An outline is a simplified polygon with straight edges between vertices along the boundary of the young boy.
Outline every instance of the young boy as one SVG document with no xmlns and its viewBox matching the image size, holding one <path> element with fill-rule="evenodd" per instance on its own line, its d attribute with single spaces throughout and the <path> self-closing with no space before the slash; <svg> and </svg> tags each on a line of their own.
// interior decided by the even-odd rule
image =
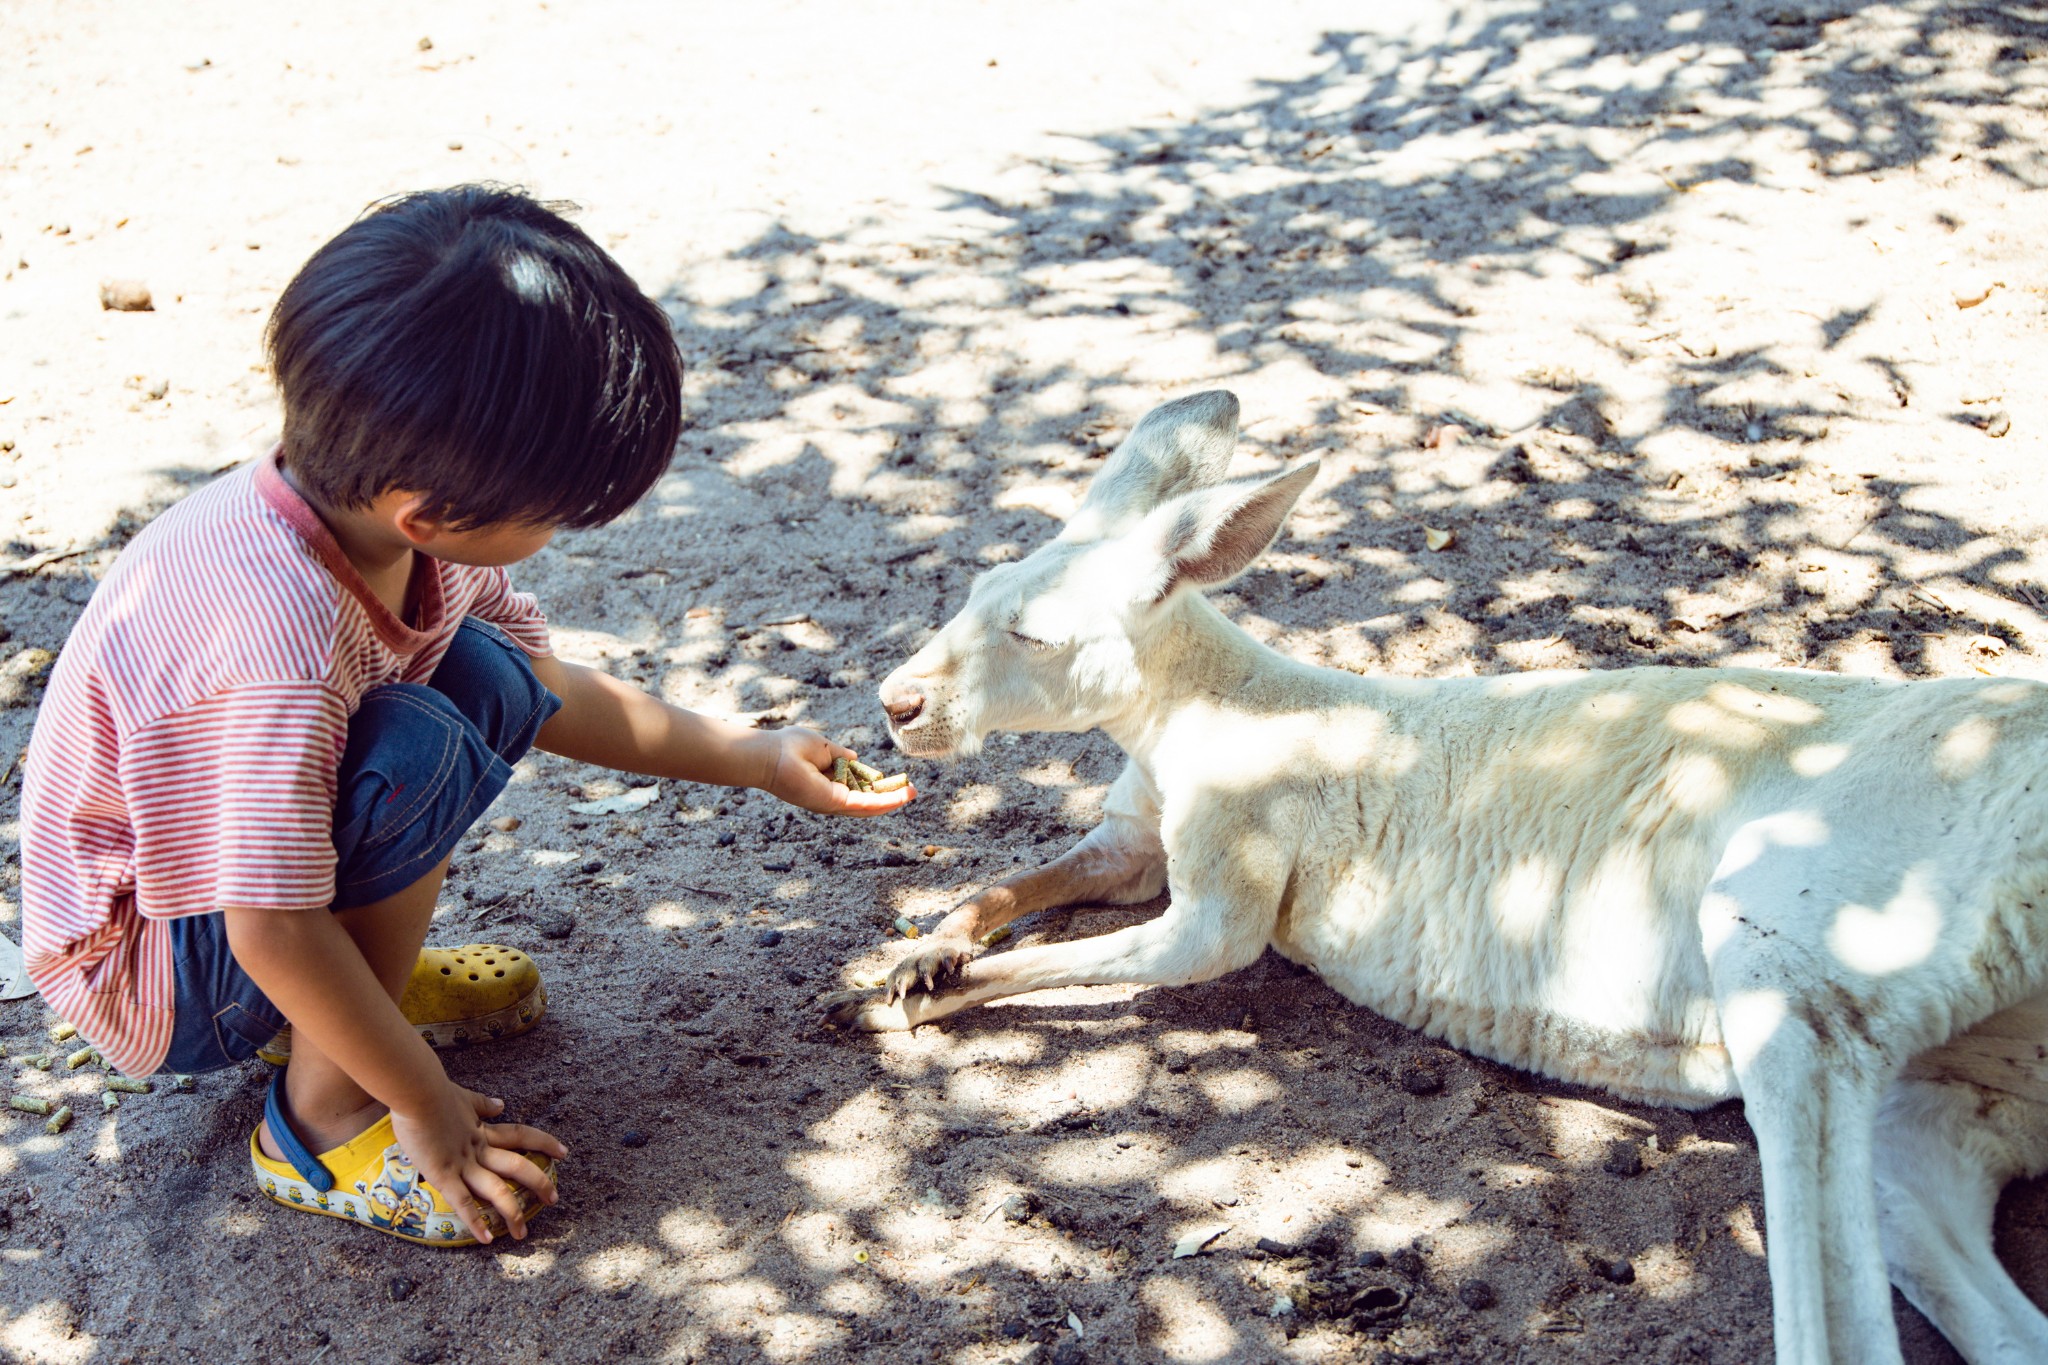
<svg viewBox="0 0 2048 1365">
<path fill-rule="evenodd" d="M 452 847 L 498 794 L 529 745 L 623 771 L 762 789 L 809 811 L 865 816 L 895 810 L 913 795 L 849 792 L 824 774 L 844 749 L 805 729 L 751 730 L 672 707 L 603 673 L 555 660 L 535 599 L 512 589 L 504 568 L 542 549 L 557 528 L 600 526 L 630 508 L 667 469 L 680 427 L 680 358 L 665 315 L 588 236 L 537 202 L 497 187 L 461 186 L 380 204 L 316 253 L 278 300 L 268 338 L 286 418 L 279 448 L 196 492 L 141 532 L 109 571 L 64 648 L 37 720 L 22 801 L 23 933 L 28 970 L 49 1004 L 124 1073 L 198 1072 L 242 1062 L 289 1022 L 292 1048 L 250 1146 L 258 1182 L 273 1198 L 438 1246 L 524 1235 L 529 1212 L 556 1199 L 551 1165 L 566 1149 L 538 1128 L 490 1122 L 503 1103 L 451 1083 L 426 1039 L 519 1032 L 546 1006 L 535 968 L 509 949 L 421 950 Z"/>
</svg>

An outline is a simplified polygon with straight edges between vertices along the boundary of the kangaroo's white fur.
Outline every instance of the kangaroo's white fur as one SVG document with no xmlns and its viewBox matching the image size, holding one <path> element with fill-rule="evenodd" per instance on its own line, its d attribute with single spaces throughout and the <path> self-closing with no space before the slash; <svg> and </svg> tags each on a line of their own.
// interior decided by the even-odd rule
<svg viewBox="0 0 2048 1365">
<path fill-rule="evenodd" d="M 1236 435 L 1236 398 L 1210 392 L 1155 409 L 1111 459 L 1063 534 L 1024 560 L 983 574 L 962 611 L 882 686 L 899 747 L 931 758 L 972 751 L 991 730 L 1107 731 L 1129 756 L 1100 826 L 1063 858 L 966 901 L 878 991 L 837 999 L 832 1016 L 857 1028 L 905 1028 L 999 996 L 1074 983 L 1193 983 L 1248 964 L 1269 944 L 1361 1004 L 1493 1059 L 1644 1100 L 1698 1107 L 1740 1095 L 1759 1139 L 1779 1361 L 1792 1365 L 1899 1361 L 1886 1282 L 1894 1280 L 1972 1362 L 2048 1360 L 2048 1324 L 1993 1258 L 1990 1221 L 1999 1187 L 2048 1163 L 2048 687 L 1990 678 L 1900 683 L 1792 671 L 1647 669 L 1428 681 L 1360 677 L 1284 659 L 1227 622 L 1196 590 L 1234 577 L 1269 544 L 1317 466 L 1224 483 Z M 1093 938 L 975 958 L 974 938 L 1014 915 L 1077 901 L 1142 901 L 1171 881 L 1171 906 L 1156 920 Z"/>
</svg>

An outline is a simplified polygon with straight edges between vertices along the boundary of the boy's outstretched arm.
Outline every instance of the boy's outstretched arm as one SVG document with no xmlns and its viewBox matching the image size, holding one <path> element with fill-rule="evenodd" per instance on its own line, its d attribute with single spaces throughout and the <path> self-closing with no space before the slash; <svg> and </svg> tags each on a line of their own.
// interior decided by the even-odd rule
<svg viewBox="0 0 2048 1365">
<path fill-rule="evenodd" d="M 828 814 L 872 816 L 896 810 L 916 796 L 914 786 L 890 793 L 864 793 L 834 784 L 826 774 L 834 758 L 854 753 L 801 726 L 761 731 L 673 706 L 630 684 L 593 669 L 544 656 L 531 661 L 537 678 L 563 701 L 562 709 L 541 728 L 536 743 L 543 750 L 613 769 L 715 785 L 756 787 L 801 808 Z"/>
</svg>

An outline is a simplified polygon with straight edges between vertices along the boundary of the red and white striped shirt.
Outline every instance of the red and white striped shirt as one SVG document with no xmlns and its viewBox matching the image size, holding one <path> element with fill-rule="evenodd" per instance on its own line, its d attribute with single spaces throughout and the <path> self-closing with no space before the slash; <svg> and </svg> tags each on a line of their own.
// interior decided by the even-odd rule
<svg viewBox="0 0 2048 1365">
<path fill-rule="evenodd" d="M 172 1038 L 174 991 L 169 920 L 231 906 L 324 909 L 335 895 L 336 856 L 332 840 L 338 766 L 350 719 L 367 689 L 394 682 L 426 683 L 467 614 L 495 623 L 533 656 L 549 654 L 547 625 L 532 595 L 514 592 L 505 571 L 419 557 L 416 568 L 417 628 L 406 625 L 375 596 L 315 512 L 281 477 L 274 451 L 193 493 L 144 529 L 120 555 L 76 624 L 54 670 L 32 735 L 21 807 L 23 948 L 28 973 L 48 1002 L 122 1072 L 144 1076 L 161 1066 Z"/>
</svg>

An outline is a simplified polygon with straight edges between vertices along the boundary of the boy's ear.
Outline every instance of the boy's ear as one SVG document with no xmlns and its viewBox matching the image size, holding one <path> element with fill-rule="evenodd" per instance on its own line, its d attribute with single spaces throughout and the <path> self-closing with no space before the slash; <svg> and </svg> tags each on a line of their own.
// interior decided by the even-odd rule
<svg viewBox="0 0 2048 1365">
<path fill-rule="evenodd" d="M 1273 542 L 1292 508 L 1320 471 L 1320 459 L 1311 459 L 1272 475 L 1239 480 L 1181 495 L 1150 515 L 1138 534 L 1152 539 L 1160 560 L 1154 600 L 1161 601 L 1184 585 L 1203 589 L 1225 583 L 1244 571 Z"/>
<path fill-rule="evenodd" d="M 446 521 L 425 515 L 429 500 L 425 494 L 389 490 L 372 503 L 382 505 L 379 509 L 389 518 L 392 525 L 416 547 L 428 544 L 449 529 Z"/>
</svg>

